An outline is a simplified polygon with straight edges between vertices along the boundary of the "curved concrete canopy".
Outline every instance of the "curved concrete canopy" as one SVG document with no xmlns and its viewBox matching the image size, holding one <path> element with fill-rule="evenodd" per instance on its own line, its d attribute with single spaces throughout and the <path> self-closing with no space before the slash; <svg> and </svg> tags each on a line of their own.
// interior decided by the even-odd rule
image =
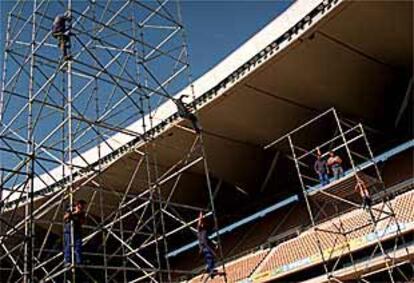
<svg viewBox="0 0 414 283">
<path fill-rule="evenodd" d="M 199 117 L 205 131 L 205 142 L 210 169 L 213 177 L 241 187 L 248 192 L 254 192 L 260 185 L 259 177 L 265 169 L 263 160 L 267 158 L 263 146 L 324 110 L 334 107 L 347 117 L 357 119 L 382 130 L 387 130 L 397 112 L 409 78 L 412 74 L 413 48 L 413 25 L 412 2 L 362 1 L 334 1 L 322 10 L 318 8 L 323 1 L 314 0 L 296 2 L 286 11 L 214 68 L 194 83 Z M 155 139 L 160 173 L 183 157 L 194 139 L 194 135 L 176 126 L 176 119 L 164 127 Z M 128 176 L 139 158 L 139 153 L 121 153 L 106 172 L 99 177 L 101 183 L 122 191 Z M 192 188 L 196 187 L 204 182 L 202 166 L 193 166 L 187 173 L 175 198 L 191 200 L 194 196 Z M 157 109 L 154 118 L 155 126 L 174 114 L 177 110 L 171 101 Z M 107 140 L 115 149 L 133 141 L 135 137 L 119 134 Z M 36 189 L 41 190 L 54 182 L 48 175 L 42 181 L 36 180 Z M 91 164 L 97 160 L 96 149 L 91 149 L 82 156 Z M 138 133 L 143 133 L 138 121 L 128 128 Z M 138 188 L 146 177 L 138 175 L 133 186 Z M 112 152 L 104 144 L 101 148 L 101 156 Z M 58 168 L 51 171 L 51 175 L 62 170 Z M 79 165 L 85 165 L 85 161 L 78 159 Z M 188 93 L 190 89 L 184 89 L 181 93 Z M 187 125 L 186 121 L 181 121 L 180 125 Z"/>
</svg>

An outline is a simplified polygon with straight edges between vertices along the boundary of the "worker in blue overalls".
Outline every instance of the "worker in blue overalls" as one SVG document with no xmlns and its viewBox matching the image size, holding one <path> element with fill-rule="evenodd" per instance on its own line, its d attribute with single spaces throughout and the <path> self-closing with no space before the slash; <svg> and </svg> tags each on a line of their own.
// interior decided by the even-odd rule
<svg viewBox="0 0 414 283">
<path fill-rule="evenodd" d="M 207 267 L 206 270 L 208 274 L 211 279 L 218 275 L 224 275 L 224 273 L 218 271 L 215 267 L 215 254 L 214 250 L 216 247 L 210 240 L 208 236 L 208 226 L 206 221 L 203 216 L 203 212 L 200 212 L 197 225 L 198 231 L 198 238 L 200 253 L 202 253 Z"/>
<path fill-rule="evenodd" d="M 72 235 L 71 237 L 72 228 L 73 226 L 73 237 L 74 241 L 73 244 L 74 248 L 75 264 L 82 264 L 82 226 L 86 220 L 86 212 L 85 214 L 86 202 L 83 200 L 78 200 L 74 206 L 69 208 L 65 211 L 64 218 L 64 261 L 69 264 L 72 263 L 71 256 L 71 243 Z"/>
<path fill-rule="evenodd" d="M 329 184 L 328 168 L 326 159 L 323 157 L 321 153 L 319 148 L 317 148 L 317 154 L 316 152 L 317 158 L 314 164 L 314 169 L 315 171 L 318 175 L 320 183 L 323 186 Z"/>
</svg>

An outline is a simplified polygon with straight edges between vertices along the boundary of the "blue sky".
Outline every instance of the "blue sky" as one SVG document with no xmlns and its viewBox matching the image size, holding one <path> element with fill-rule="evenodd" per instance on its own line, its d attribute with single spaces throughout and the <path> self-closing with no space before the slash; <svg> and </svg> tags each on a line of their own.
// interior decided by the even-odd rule
<svg viewBox="0 0 414 283">
<path fill-rule="evenodd" d="M 188 40 L 190 49 L 190 62 L 195 79 L 200 76 L 214 66 L 273 19 L 286 9 L 293 2 L 290 0 L 266 0 L 248 1 L 242 0 L 220 1 L 209 1 L 183 0 L 181 4 L 184 24 L 187 31 Z M 11 8 L 15 1 L 7 0 L 0 0 L 1 26 L 1 38 L 0 59 L 3 63 L 3 57 L 4 39 L 7 20 L 7 13 Z"/>
<path fill-rule="evenodd" d="M 184 1 L 182 5 L 183 13 L 183 20 L 188 32 L 188 38 L 190 49 L 190 62 L 194 73 L 197 78 L 219 62 L 287 8 L 292 1 L 275 1 L 267 0 L 265 1 Z"/>
</svg>

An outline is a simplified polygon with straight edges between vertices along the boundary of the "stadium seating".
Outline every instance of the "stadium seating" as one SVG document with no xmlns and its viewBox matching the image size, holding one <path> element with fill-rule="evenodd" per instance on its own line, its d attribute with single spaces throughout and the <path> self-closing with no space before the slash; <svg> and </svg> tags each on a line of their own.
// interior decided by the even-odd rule
<svg viewBox="0 0 414 283">
<path fill-rule="evenodd" d="M 258 274 L 297 262 L 313 256 L 318 256 L 320 253 L 317 241 L 320 241 L 320 248 L 325 251 L 331 249 L 346 247 L 353 240 L 359 239 L 367 235 L 374 230 L 370 214 L 366 210 L 360 209 L 356 209 L 336 218 L 321 224 L 314 228 L 309 229 L 298 236 L 282 243 L 270 249 L 262 250 L 242 257 L 226 264 L 226 269 L 228 282 L 236 282 L 248 277 L 253 273 Z M 403 223 L 414 222 L 414 189 L 396 197 L 391 201 L 391 205 L 396 215 L 399 222 Z M 376 223 L 377 230 L 386 229 L 394 224 L 383 211 L 391 211 L 380 203 L 372 207 L 372 214 L 374 218 L 381 221 Z M 202 282 L 206 277 L 201 275 L 192 279 L 191 282 Z M 221 278 L 218 277 L 213 280 L 207 282 L 222 282 Z M 334 256 L 334 253 L 328 253 L 324 256 Z M 346 232 L 345 236 L 340 232 Z"/>
<path fill-rule="evenodd" d="M 414 217 L 414 211 L 413 207 L 414 199 L 414 192 L 410 191 L 401 196 L 397 197 L 394 202 L 395 204 L 394 206 L 395 212 L 398 216 L 399 220 L 405 222 L 413 221 Z"/>
<path fill-rule="evenodd" d="M 296 204 L 293 204 L 282 211 L 278 211 L 260 219 L 252 225 L 243 233 L 243 237 L 239 239 L 239 242 L 231 248 L 229 253 L 225 253 L 227 257 L 233 257 L 244 253 L 249 250 L 253 250 L 260 246 L 269 242 L 280 242 L 296 235 L 303 224 L 305 220 L 309 219 L 306 209 Z M 259 233 L 256 231 L 262 231 Z M 279 218 L 282 217 L 282 220 Z M 226 243 L 227 247 L 228 243 Z"/>
<path fill-rule="evenodd" d="M 263 259 L 269 252 L 269 248 L 264 250 L 261 250 L 251 254 L 245 256 L 235 260 L 225 265 L 227 277 L 228 282 L 235 282 L 239 280 L 243 279 L 249 276 Z M 191 282 L 204 282 L 207 275 L 203 274 L 191 280 Z M 223 282 L 223 278 L 221 276 L 217 276 L 213 279 L 208 280 L 208 282 L 215 283 Z M 222 267 L 217 269 L 222 273 Z"/>
<path fill-rule="evenodd" d="M 296 238 L 281 244 L 273 249 L 270 254 L 256 272 L 258 273 L 273 269 L 277 267 L 293 263 L 299 260 L 319 254 L 317 243 L 318 238 L 320 240 L 322 250 L 339 247 L 354 239 L 357 239 L 372 232 L 373 226 L 369 224 L 370 216 L 368 212 L 361 209 L 357 209 L 340 217 L 317 226 L 315 230 L 308 230 Z M 390 202 L 399 222 L 410 222 L 414 221 L 414 211 L 412 208 L 414 205 L 414 191 L 410 191 L 397 197 Z M 387 211 L 387 208 L 380 208 L 381 204 L 374 206 L 373 215 L 378 219 L 386 217 L 385 213 L 380 214 L 380 211 Z M 377 223 L 377 229 L 385 229 L 393 224 L 389 218 Z M 341 231 L 341 226 L 344 232 L 348 232 L 345 237 L 339 234 L 321 231 L 321 230 L 332 231 Z M 376 207 L 378 211 L 374 210 Z"/>
</svg>

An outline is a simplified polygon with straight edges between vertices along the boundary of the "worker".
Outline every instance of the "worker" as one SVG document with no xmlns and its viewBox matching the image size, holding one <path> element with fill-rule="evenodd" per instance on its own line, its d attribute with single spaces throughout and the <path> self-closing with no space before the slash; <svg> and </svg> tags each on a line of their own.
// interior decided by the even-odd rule
<svg viewBox="0 0 414 283">
<path fill-rule="evenodd" d="M 69 13 L 65 11 L 65 14 L 60 14 L 55 17 L 53 24 L 52 30 L 52 34 L 58 41 L 59 47 L 63 55 L 64 60 L 67 60 L 71 58 L 68 55 L 67 49 L 70 48 L 70 29 L 66 22 L 71 22 L 71 18 Z"/>
<path fill-rule="evenodd" d="M 363 209 L 367 209 L 371 207 L 372 202 L 371 197 L 369 191 L 366 186 L 365 182 L 356 174 L 355 176 L 356 178 L 356 183 L 355 188 L 354 190 L 359 194 L 362 199 L 362 207 Z"/>
<path fill-rule="evenodd" d="M 318 175 L 320 183 L 323 186 L 329 184 L 328 169 L 327 163 L 325 158 L 323 158 L 319 148 L 317 148 L 317 153 L 316 151 L 317 158 L 314 164 L 314 169 L 315 171 Z"/>
<path fill-rule="evenodd" d="M 64 261 L 67 263 L 72 263 L 71 252 L 71 241 L 72 237 L 71 232 L 73 226 L 73 237 L 74 241 L 73 245 L 74 249 L 75 261 L 76 264 L 82 264 L 82 226 L 86 220 L 85 207 L 86 209 L 86 202 L 83 200 L 78 200 L 73 207 L 66 210 L 64 214 Z"/>
<path fill-rule="evenodd" d="M 183 102 L 183 99 L 188 97 L 188 95 L 182 95 L 177 99 L 173 99 L 173 100 L 177 107 L 179 116 L 182 118 L 189 120 L 192 124 L 193 129 L 195 130 L 198 135 L 201 131 L 201 128 L 197 117 L 191 112 L 191 108 L 190 107 L 187 103 Z"/>
<path fill-rule="evenodd" d="M 344 176 L 344 172 L 342 166 L 342 159 L 336 154 L 332 151 L 329 152 L 329 157 L 327 161 L 327 165 L 330 169 L 333 174 L 334 179 L 336 180 Z"/>
<path fill-rule="evenodd" d="M 213 245 L 208 237 L 208 227 L 206 220 L 205 220 L 202 212 L 200 212 L 198 220 L 197 229 L 198 227 L 198 235 L 199 249 L 201 254 L 202 252 L 207 267 L 206 269 L 208 274 L 211 279 L 218 275 L 224 275 L 224 273 L 220 273 L 216 268 L 215 270 L 215 253 L 213 248 L 212 247 Z"/>
</svg>

